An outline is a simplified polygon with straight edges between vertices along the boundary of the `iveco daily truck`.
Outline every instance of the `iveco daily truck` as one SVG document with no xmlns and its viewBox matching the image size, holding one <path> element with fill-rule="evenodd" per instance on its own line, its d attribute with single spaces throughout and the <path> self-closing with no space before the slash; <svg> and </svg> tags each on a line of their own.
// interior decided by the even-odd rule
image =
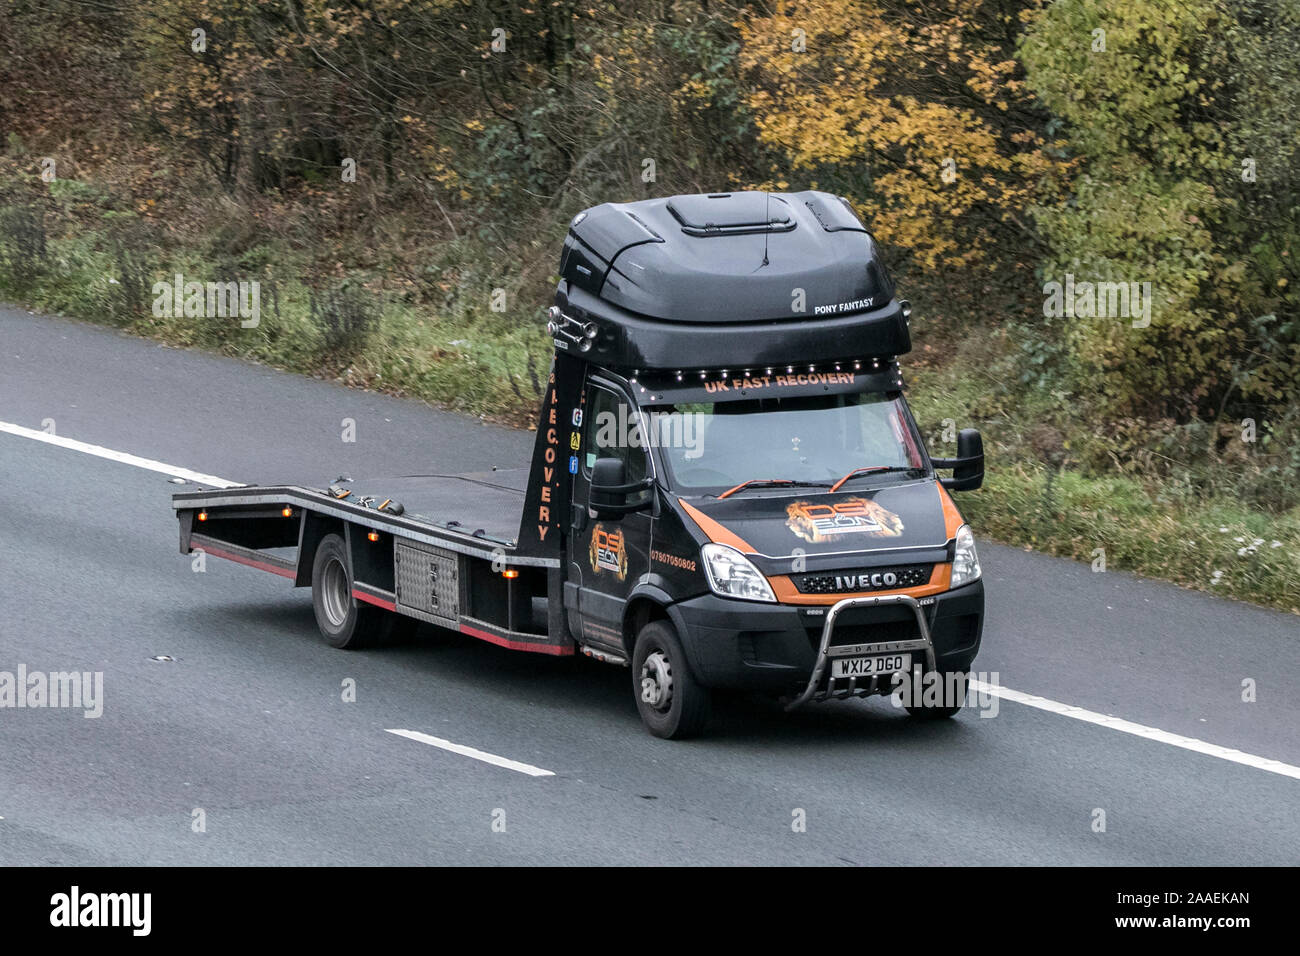
<svg viewBox="0 0 1300 956">
<path fill-rule="evenodd" d="M 768 691 L 794 709 L 813 701 L 888 693 L 906 675 L 953 678 L 960 688 L 980 645 L 984 603 L 975 541 L 948 491 L 979 488 L 983 475 L 982 441 L 973 428 L 959 433 L 956 458 L 930 458 L 904 397 L 898 357 L 910 351 L 909 305 L 899 299 L 873 238 L 846 201 L 828 194 L 739 192 L 603 204 L 574 216 L 565 241 L 548 329 L 555 347 L 528 466 L 462 475 L 412 456 L 429 475 L 337 481 L 323 486 L 245 486 L 174 494 L 182 553 L 204 552 L 277 574 L 310 589 L 324 640 L 336 648 L 357 648 L 418 621 L 520 651 L 554 655 L 584 654 L 629 669 L 632 694 L 647 729 L 659 737 L 682 738 L 703 730 L 714 688 Z M 918 716 L 952 716 L 962 704 L 960 696 L 909 704 Z"/>
</svg>

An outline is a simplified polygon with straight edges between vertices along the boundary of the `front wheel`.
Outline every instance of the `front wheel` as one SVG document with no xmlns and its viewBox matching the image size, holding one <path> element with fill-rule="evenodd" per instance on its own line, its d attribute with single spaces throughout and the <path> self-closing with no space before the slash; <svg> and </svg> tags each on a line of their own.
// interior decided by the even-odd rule
<svg viewBox="0 0 1300 956">
<path fill-rule="evenodd" d="M 648 731 L 655 736 L 667 739 L 682 739 L 699 734 L 707 722 L 710 711 L 710 692 L 695 679 L 680 642 L 672 626 L 667 621 L 654 621 L 643 627 L 637 637 L 631 666 L 633 686 L 639 713 Z"/>
<path fill-rule="evenodd" d="M 901 688 L 905 708 L 912 717 L 925 720 L 935 720 L 953 717 L 960 712 L 965 702 L 968 689 L 969 675 L 965 672 L 927 671 L 923 676 L 919 668 L 905 678 L 908 683 Z"/>
</svg>

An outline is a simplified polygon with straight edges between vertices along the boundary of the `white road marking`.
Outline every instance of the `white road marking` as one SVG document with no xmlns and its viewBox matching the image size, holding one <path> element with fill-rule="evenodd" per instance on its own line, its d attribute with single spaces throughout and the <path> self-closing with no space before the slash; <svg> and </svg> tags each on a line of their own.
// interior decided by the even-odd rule
<svg viewBox="0 0 1300 956">
<path fill-rule="evenodd" d="M 1271 758 L 1266 758 L 1107 715 L 973 679 L 969 683 L 972 690 L 1114 730 L 1295 779 L 1300 779 L 1300 768 Z"/>
<path fill-rule="evenodd" d="M 1295 779 L 1300 779 L 1300 767 L 1151 727 L 996 685 L 992 685 L 972 679 L 969 684 L 973 690 L 1088 723 Z M 240 483 L 122 452 L 6 422 L 0 421 L 0 431 L 159 473 L 218 488 L 241 487 Z M 502 757 L 419 732 L 389 728 L 388 732 L 501 767 L 534 776 L 554 776 L 553 772 Z"/>
<path fill-rule="evenodd" d="M 0 421 L 0 431 L 125 464 L 159 473 L 183 478 L 190 482 L 220 488 L 240 487 L 242 483 L 229 480 L 91 444 L 6 422 Z"/>
<path fill-rule="evenodd" d="M 402 729 L 387 729 L 386 732 L 401 736 L 490 764 L 536 777 L 554 776 L 555 774 L 551 771 L 472 748 L 420 732 Z"/>
</svg>

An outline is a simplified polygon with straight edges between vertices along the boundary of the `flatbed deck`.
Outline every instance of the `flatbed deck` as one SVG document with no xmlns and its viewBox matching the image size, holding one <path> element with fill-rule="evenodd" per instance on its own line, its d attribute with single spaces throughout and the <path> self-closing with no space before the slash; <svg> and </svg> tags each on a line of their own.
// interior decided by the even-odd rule
<svg viewBox="0 0 1300 956">
<path fill-rule="evenodd" d="M 559 567 L 557 558 L 514 554 L 529 472 L 523 468 L 461 474 L 421 475 L 356 480 L 342 484 L 354 494 L 346 499 L 336 498 L 325 489 L 294 485 L 236 487 L 217 491 L 180 492 L 172 497 L 175 510 L 230 508 L 268 509 L 301 507 L 322 515 L 331 515 L 405 538 L 479 557 L 496 558 L 508 565 Z M 399 516 L 372 506 L 387 499 L 400 503 L 404 511 Z M 357 500 L 358 495 L 373 498 L 371 506 Z M 196 524 L 192 529 L 202 537 L 202 528 Z"/>
</svg>

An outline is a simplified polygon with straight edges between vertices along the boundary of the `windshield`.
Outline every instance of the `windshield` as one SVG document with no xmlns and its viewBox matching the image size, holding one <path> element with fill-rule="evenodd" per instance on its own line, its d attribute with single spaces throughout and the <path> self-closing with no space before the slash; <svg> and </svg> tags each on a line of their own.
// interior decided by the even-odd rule
<svg viewBox="0 0 1300 956">
<path fill-rule="evenodd" d="M 651 427 L 672 487 L 683 492 L 717 493 L 751 481 L 773 479 L 830 486 L 857 469 L 874 469 L 850 480 L 853 485 L 912 477 L 924 467 L 920 446 L 901 399 L 874 393 L 849 393 L 810 397 L 674 404 L 649 408 Z"/>
</svg>

